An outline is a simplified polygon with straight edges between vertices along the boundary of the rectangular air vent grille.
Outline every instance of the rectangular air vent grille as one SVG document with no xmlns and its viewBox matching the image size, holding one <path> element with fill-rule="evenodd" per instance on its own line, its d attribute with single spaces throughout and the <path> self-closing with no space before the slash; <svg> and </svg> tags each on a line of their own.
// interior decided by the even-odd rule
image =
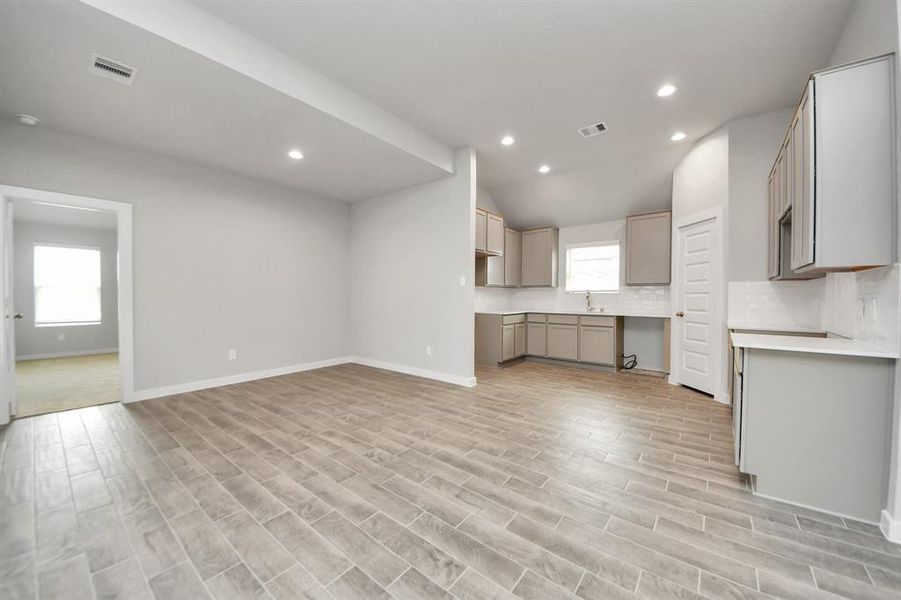
<svg viewBox="0 0 901 600">
<path fill-rule="evenodd" d="M 601 122 L 578 129 L 581 137 L 587 138 L 595 136 L 607 130 L 608 129 L 605 123 Z"/>
<path fill-rule="evenodd" d="M 123 83 L 130 85 L 133 80 L 135 73 L 135 69 L 123 64 L 98 55 L 93 55 L 93 72 L 98 75 L 110 78 Z"/>
</svg>

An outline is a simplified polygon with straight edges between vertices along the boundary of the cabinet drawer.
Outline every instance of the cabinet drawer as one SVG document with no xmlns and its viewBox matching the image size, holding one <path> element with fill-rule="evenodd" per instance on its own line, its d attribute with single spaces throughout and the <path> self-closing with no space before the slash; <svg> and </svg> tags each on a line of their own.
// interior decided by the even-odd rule
<svg viewBox="0 0 901 600">
<path fill-rule="evenodd" d="M 615 317 L 611 316 L 580 316 L 580 322 L 582 326 L 592 326 L 613 327 L 615 324 Z"/>
<path fill-rule="evenodd" d="M 527 321 L 531 323 L 546 323 L 546 315 L 542 313 L 529 313 L 527 316 Z"/>
<path fill-rule="evenodd" d="M 503 325 L 507 325 L 512 324 L 521 323 L 525 322 L 525 314 L 517 314 L 515 315 L 504 315 L 502 321 Z"/>
<path fill-rule="evenodd" d="M 579 317 L 577 315 L 549 314 L 547 317 L 547 322 L 554 324 L 577 325 Z"/>
</svg>

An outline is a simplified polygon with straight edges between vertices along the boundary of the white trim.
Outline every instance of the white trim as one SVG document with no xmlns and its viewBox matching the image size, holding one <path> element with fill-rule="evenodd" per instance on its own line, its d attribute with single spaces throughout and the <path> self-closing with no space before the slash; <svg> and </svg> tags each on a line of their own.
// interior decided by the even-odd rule
<svg viewBox="0 0 901 600">
<path fill-rule="evenodd" d="M 901 543 L 901 521 L 893 519 L 887 510 L 884 509 L 881 511 L 879 527 L 884 536 L 890 541 L 896 543 Z"/>
<path fill-rule="evenodd" d="M 13 199 L 55 203 L 68 206 L 110 211 L 115 212 L 117 216 L 117 242 L 119 275 L 118 288 L 118 336 L 120 383 L 120 401 L 126 403 L 135 400 L 134 383 L 134 336 L 133 313 L 133 224 L 132 207 L 130 203 L 15 186 L 0 185 L 0 195 Z"/>
<path fill-rule="evenodd" d="M 379 369 L 387 370 L 467 387 L 475 387 L 476 377 L 469 378 L 453 376 L 417 368 L 358 357 L 338 357 L 323 360 L 208 379 L 143 390 L 134 391 L 134 400 L 139 401 L 230 385 L 345 364 L 352 363 Z"/>
<path fill-rule="evenodd" d="M 256 371 L 184 383 L 161 387 L 135 391 L 133 400 L 138 401 L 224 386 L 311 370 L 353 362 L 350 357 L 337 357 L 337 358 Z"/>
<path fill-rule="evenodd" d="M 35 360 L 61 358 L 97 355 L 103 354 L 118 353 L 118 348 L 104 348 L 98 349 L 51 353 L 23 355 L 15 357 L 17 362 Z"/>
<path fill-rule="evenodd" d="M 824 508 L 802 503 L 796 502 L 775 496 L 760 493 L 755 490 L 751 490 L 753 495 L 762 498 L 818 512 L 837 517 L 849 519 L 873 525 L 878 525 L 876 522 L 837 512 L 824 509 Z"/>
<path fill-rule="evenodd" d="M 476 377 L 464 377 L 446 374 L 434 371 L 392 363 L 385 362 L 362 357 L 351 357 L 350 362 L 374 368 L 392 371 L 415 376 L 444 382 L 466 387 L 476 387 Z"/>
</svg>

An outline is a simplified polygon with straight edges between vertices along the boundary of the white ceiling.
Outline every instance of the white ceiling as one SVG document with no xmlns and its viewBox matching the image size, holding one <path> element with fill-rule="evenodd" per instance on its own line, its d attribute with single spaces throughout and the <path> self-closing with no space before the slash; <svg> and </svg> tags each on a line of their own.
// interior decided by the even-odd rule
<svg viewBox="0 0 901 600">
<path fill-rule="evenodd" d="M 89 210 L 73 207 L 55 206 L 37 203 L 32 201 L 13 198 L 13 217 L 15 222 L 24 222 L 110 230 L 116 230 L 117 224 L 117 217 L 115 212 L 102 210 Z"/>
<path fill-rule="evenodd" d="M 653 208 L 670 204 L 671 171 L 693 142 L 733 118 L 787 107 L 796 100 L 807 74 L 825 64 L 852 4 L 845 0 L 691 1 L 645 0 L 590 2 L 383 2 L 377 1 L 309 2 L 198 2 L 201 6 L 331 77 L 452 146 L 473 145 L 479 154 L 479 182 L 490 190 L 507 217 L 521 225 L 537 225 L 551 220 L 560 225 L 624 216 L 638 205 Z M 576 129 L 600 120 L 606 121 L 611 131 L 589 140 L 580 139 Z M 673 82 L 680 90 L 669 99 L 658 99 L 654 91 L 664 82 Z M 514 147 L 502 147 L 498 140 L 508 131 L 517 137 Z M 687 140 L 675 145 L 668 137 L 679 128 L 688 133 Z M 534 171 L 543 162 L 554 168 L 544 179 Z"/>
<path fill-rule="evenodd" d="M 850 0 L 684 1 L 525 2 L 458 1 L 402 2 L 345 0 L 296 2 L 209 2 L 160 4 L 159 12 L 197 6 L 294 61 L 298 70 L 310 67 L 450 147 L 474 146 L 479 154 L 478 177 L 510 221 L 520 226 L 595 222 L 670 205 L 671 171 L 693 142 L 733 118 L 790 106 L 796 98 L 807 73 L 824 65 L 850 9 Z M 72 2 L 0 2 L 0 116 L 26 112 L 42 118 L 41 126 L 102 138 L 216 166 L 332 198 L 354 200 L 445 176 L 443 169 L 361 129 L 233 69 L 103 12 L 106 0 L 85 0 L 101 9 Z M 87 63 L 95 51 L 139 69 L 132 87 L 90 75 Z M 590 140 L 579 138 L 576 128 L 604 120 L 611 131 Z M 676 83 L 680 90 L 667 100 L 655 97 L 655 89 L 664 82 Z M 287 159 L 284 152 L 297 145 L 307 156 L 298 164 Z M 517 144 L 505 148 L 498 143 L 504 133 L 516 135 Z M 678 145 L 668 139 L 677 128 L 689 133 Z M 547 177 L 535 173 L 542 162 L 553 168 Z"/>
<path fill-rule="evenodd" d="M 138 147 L 264 179 L 329 198 L 353 200 L 447 176 L 447 172 L 354 127 L 230 69 L 89 6 L 72 0 L 59 2 L 0 2 L 0 117 L 24 113 L 40 117 L 42 126 Z M 92 75 L 90 66 L 94 52 L 138 69 L 132 86 Z M 296 163 L 285 155 L 293 147 L 301 148 L 306 158 Z"/>
</svg>

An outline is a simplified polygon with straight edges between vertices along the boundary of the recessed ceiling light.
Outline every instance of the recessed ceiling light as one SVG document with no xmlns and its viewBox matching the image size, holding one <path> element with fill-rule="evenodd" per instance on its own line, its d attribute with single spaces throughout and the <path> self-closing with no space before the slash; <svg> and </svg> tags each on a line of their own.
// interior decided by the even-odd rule
<svg viewBox="0 0 901 600">
<path fill-rule="evenodd" d="M 546 174 L 550 171 L 550 167 L 549 166 L 545 164 L 546 165 L 542 165 L 538 168 L 538 172 L 542 174 Z"/>
<path fill-rule="evenodd" d="M 301 160 L 304 156 L 302 152 L 297 149 L 293 149 L 288 152 L 288 156 L 292 159 L 297 160 Z"/>
<path fill-rule="evenodd" d="M 17 117 L 18 121 L 23 125 L 32 126 L 36 125 L 39 121 L 39 119 L 33 116 L 25 114 L 18 114 Z"/>
<path fill-rule="evenodd" d="M 686 133 L 685 133 L 681 131 L 677 131 L 672 135 L 670 139 L 673 141 L 680 141 L 686 138 L 687 137 Z"/>
<path fill-rule="evenodd" d="M 509 146 L 514 144 L 515 142 L 515 138 L 510 135 L 505 135 L 501 140 L 502 145 Z"/>
<path fill-rule="evenodd" d="M 677 89 L 674 85 L 670 84 L 665 84 L 657 90 L 657 97 L 666 97 L 670 96 L 675 93 Z"/>
</svg>

